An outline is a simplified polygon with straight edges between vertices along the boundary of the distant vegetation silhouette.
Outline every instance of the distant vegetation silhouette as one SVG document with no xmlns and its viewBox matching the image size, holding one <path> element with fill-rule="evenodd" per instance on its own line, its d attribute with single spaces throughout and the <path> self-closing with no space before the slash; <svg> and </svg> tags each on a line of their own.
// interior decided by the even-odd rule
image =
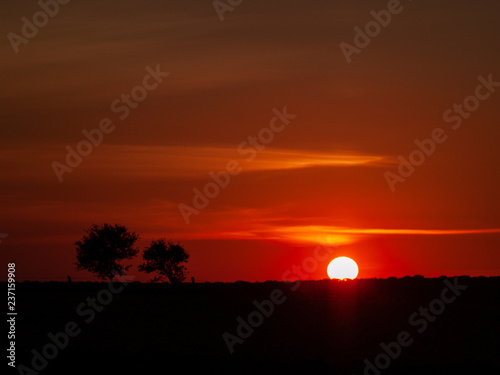
<svg viewBox="0 0 500 375">
<path fill-rule="evenodd" d="M 158 275 L 151 280 L 152 282 L 169 280 L 173 284 L 179 283 L 185 280 L 187 272 L 187 268 L 183 264 L 187 263 L 190 255 L 186 251 L 180 244 L 176 244 L 163 238 L 161 239 L 152 241 L 149 247 L 144 250 L 143 255 L 144 263 L 139 266 L 139 271 L 143 271 L 149 274 L 157 271 Z"/>
<path fill-rule="evenodd" d="M 124 266 L 120 264 L 121 261 L 132 258 L 137 255 L 138 251 L 134 246 L 139 237 L 136 233 L 129 231 L 125 226 L 108 224 L 98 225 L 94 224 L 89 229 L 85 231 L 86 233 L 80 241 L 75 242 L 77 255 L 77 260 L 76 265 L 78 270 L 87 270 L 93 273 L 100 279 L 112 279 L 115 274 L 122 275 L 130 266 Z"/>
<path fill-rule="evenodd" d="M 101 279 L 113 279 L 114 275 L 123 275 L 125 271 L 129 269 L 131 265 L 125 266 L 120 263 L 124 260 L 130 260 L 138 254 L 139 250 L 134 247 L 139 237 L 136 233 L 129 231 L 125 226 L 105 224 L 99 225 L 93 224 L 85 233 L 82 239 L 75 242 L 77 262 L 76 261 L 77 270 L 86 270 L 91 272 Z M 145 248 L 142 255 L 143 263 L 139 265 L 139 271 L 147 273 L 157 273 L 151 282 L 168 281 L 173 284 L 181 283 L 186 279 L 187 271 L 185 265 L 191 255 L 179 244 L 162 238 L 158 240 L 153 240 L 150 245 Z"/>
</svg>

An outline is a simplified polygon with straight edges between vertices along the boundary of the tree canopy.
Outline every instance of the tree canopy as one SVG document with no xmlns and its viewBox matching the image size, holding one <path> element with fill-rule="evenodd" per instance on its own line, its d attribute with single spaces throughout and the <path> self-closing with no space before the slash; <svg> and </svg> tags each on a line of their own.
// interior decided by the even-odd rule
<svg viewBox="0 0 500 375">
<path fill-rule="evenodd" d="M 181 282 L 185 280 L 187 273 L 187 268 L 183 265 L 187 263 L 190 255 L 186 251 L 180 244 L 179 244 L 163 238 L 158 240 L 153 240 L 150 245 L 144 250 L 143 255 L 144 263 L 139 266 L 139 270 L 148 273 L 156 272 L 158 275 L 150 281 L 165 281 L 166 278 L 173 284 Z"/>
<path fill-rule="evenodd" d="M 115 274 L 122 275 L 130 266 L 125 266 L 119 263 L 124 260 L 129 260 L 136 256 L 139 250 L 134 247 L 134 246 L 139 237 L 135 232 L 130 232 L 125 226 L 104 224 L 100 225 L 93 224 L 89 229 L 85 231 L 83 238 L 75 243 L 77 255 L 77 260 L 76 265 L 78 270 L 87 270 L 93 273 L 101 279 L 112 279 Z"/>
</svg>

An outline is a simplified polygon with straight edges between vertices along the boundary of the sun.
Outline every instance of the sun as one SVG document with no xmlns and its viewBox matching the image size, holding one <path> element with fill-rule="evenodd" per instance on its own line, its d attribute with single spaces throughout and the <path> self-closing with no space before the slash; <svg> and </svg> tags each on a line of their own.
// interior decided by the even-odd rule
<svg viewBox="0 0 500 375">
<path fill-rule="evenodd" d="M 328 276 L 332 279 L 342 279 L 340 280 L 349 279 L 354 279 L 357 277 L 359 270 L 357 265 L 355 261 L 350 258 L 346 257 L 338 257 L 331 261 L 328 266 L 327 269 Z"/>
</svg>

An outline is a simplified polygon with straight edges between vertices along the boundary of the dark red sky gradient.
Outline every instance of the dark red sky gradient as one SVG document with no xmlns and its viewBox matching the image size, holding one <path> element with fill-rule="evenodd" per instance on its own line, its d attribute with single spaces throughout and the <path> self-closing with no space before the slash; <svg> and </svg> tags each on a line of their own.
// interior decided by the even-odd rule
<svg viewBox="0 0 500 375">
<path fill-rule="evenodd" d="M 64 280 L 68 274 L 76 280 L 94 280 L 89 273 L 75 271 L 75 242 L 92 223 L 119 223 L 140 234 L 140 250 L 153 239 L 165 237 L 180 241 L 192 255 L 188 268 L 197 281 L 281 280 L 283 273 L 312 256 L 318 243 L 327 242 L 333 249 L 331 258 L 320 262 L 307 278 L 326 279 L 326 264 L 336 256 L 350 256 L 359 264 L 359 277 L 466 275 L 500 275 L 499 161 L 500 89 L 483 101 L 457 131 L 442 119 L 444 112 L 476 91 L 479 75 L 500 81 L 498 1 L 402 1 L 403 11 L 348 64 L 339 47 L 340 42 L 353 43 L 355 25 L 361 27 L 372 19 L 369 11 L 385 9 L 387 1 L 245 1 L 221 22 L 210 1 L 91 1 L 67 3 L 16 55 L 6 35 L 10 32 L 21 33 L 22 17 L 30 17 L 40 9 L 35 1 L 6 2 L 1 15 L 2 53 L 0 165 L 2 169 L 0 233 L 9 233 L 0 244 L 1 263 L 17 262 L 18 280 Z M 444 128 L 449 138 L 392 193 L 383 172 L 397 170 L 399 154 L 407 157 L 416 147 L 413 140 L 428 138 L 436 127 Z M 81 131 L 97 128 L 102 118 L 110 118 L 116 127 L 60 184 L 51 166 L 54 161 L 64 162 L 67 146 L 75 147 L 84 138 Z M 201 189 L 211 180 L 208 173 L 223 170 L 229 160 L 237 160 L 243 170 L 187 225 L 179 211 L 179 204 L 192 205 L 193 188 Z M 111 102 L 143 82 L 147 66 L 171 73 L 122 121 L 110 108 Z M 260 132 L 283 107 L 296 116 L 251 162 L 237 151 L 240 144 Z M 142 281 L 148 278 L 137 273 L 138 258 L 130 272 Z"/>
</svg>

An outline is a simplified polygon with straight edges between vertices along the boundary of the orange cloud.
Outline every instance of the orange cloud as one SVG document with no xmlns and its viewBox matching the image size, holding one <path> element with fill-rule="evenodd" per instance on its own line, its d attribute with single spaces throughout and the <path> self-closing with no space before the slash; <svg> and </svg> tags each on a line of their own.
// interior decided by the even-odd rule
<svg viewBox="0 0 500 375">
<path fill-rule="evenodd" d="M 263 240 L 278 240 L 294 242 L 325 243 L 333 245 L 345 245 L 355 242 L 359 236 L 366 235 L 458 235 L 477 234 L 500 233 L 500 228 L 484 229 L 394 229 L 372 228 L 350 228 L 330 226 L 321 226 L 311 225 L 309 226 L 271 227 L 264 229 L 257 229 L 242 231 L 200 233 L 195 236 L 198 238 L 210 238 L 243 239 L 250 240 L 254 239 Z"/>
<path fill-rule="evenodd" d="M 237 160 L 245 171 L 278 170 L 304 168 L 322 166 L 340 167 L 359 166 L 366 166 L 381 167 L 390 163 L 384 156 L 350 152 L 315 152 L 299 150 L 285 150 L 275 149 L 258 151 L 256 158 L 252 161 L 248 161 L 234 148 L 225 147 L 187 146 L 126 146 L 102 145 L 94 152 L 102 156 L 93 160 L 92 170 L 108 170 L 116 166 L 116 173 L 147 175 L 159 175 L 184 177 L 203 176 L 212 171 L 223 170 L 229 160 Z"/>
</svg>

